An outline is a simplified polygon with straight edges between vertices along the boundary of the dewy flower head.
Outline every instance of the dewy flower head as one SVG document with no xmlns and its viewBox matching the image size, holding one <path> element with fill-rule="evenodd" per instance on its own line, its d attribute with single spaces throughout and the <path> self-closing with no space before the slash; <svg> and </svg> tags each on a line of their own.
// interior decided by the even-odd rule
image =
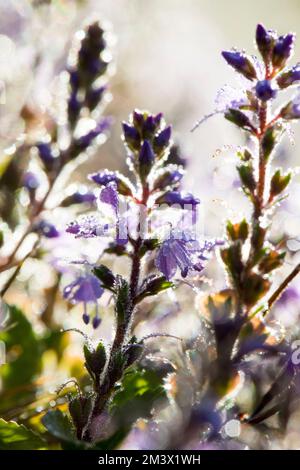
<svg viewBox="0 0 300 470">
<path fill-rule="evenodd" d="M 130 117 L 129 123 L 125 122 L 122 123 L 123 131 L 123 136 L 128 148 L 142 162 L 142 166 L 147 164 L 150 168 L 155 158 L 161 158 L 164 153 L 169 148 L 171 136 L 171 126 L 165 126 L 162 113 L 155 115 L 153 115 L 145 111 L 135 110 Z"/>
<path fill-rule="evenodd" d="M 261 130 L 256 128 L 259 111 L 268 101 L 275 99 L 280 89 L 286 88 L 300 81 L 300 71 L 299 64 L 288 70 L 285 69 L 286 65 L 292 54 L 295 39 L 295 35 L 291 33 L 279 37 L 276 32 L 267 30 L 260 23 L 256 30 L 256 39 L 257 47 L 262 57 L 263 61 L 253 58 L 252 59 L 243 53 L 235 51 L 228 51 L 222 52 L 223 57 L 235 70 L 253 82 L 254 80 L 254 86 L 246 87 L 243 91 L 245 99 L 231 99 L 221 110 L 227 119 L 234 123 L 239 127 L 249 132 L 253 135 L 258 135 Z M 297 119 L 299 118 L 298 107 L 298 100 L 296 99 L 283 108 L 283 110 L 275 117 L 275 121 Z M 214 113 L 221 112 L 219 107 Z M 198 122 L 195 128 L 204 120 Z"/>
</svg>

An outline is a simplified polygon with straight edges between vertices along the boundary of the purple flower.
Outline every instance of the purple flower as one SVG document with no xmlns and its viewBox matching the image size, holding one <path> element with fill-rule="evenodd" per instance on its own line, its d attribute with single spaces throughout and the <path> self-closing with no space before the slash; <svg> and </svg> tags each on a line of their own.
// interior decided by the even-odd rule
<svg viewBox="0 0 300 470">
<path fill-rule="evenodd" d="M 113 182 L 112 181 L 111 183 L 107 184 L 106 187 L 101 190 L 100 197 L 100 201 L 107 204 L 111 205 L 113 207 L 116 212 L 118 208 L 119 197 L 118 199 L 117 185 Z"/>
<path fill-rule="evenodd" d="M 190 271 L 194 271 L 201 272 L 204 268 L 204 261 L 207 260 L 207 254 L 211 251 L 218 245 L 222 244 L 222 242 L 217 240 L 215 241 L 205 241 L 202 245 L 196 240 L 184 234 L 181 238 L 176 238 L 173 231 L 170 238 L 164 241 L 159 249 L 155 263 L 158 270 L 169 280 L 175 275 L 178 268 L 179 268 L 182 277 L 186 277 Z"/>
<path fill-rule="evenodd" d="M 184 206 L 189 205 L 193 207 L 193 208 L 197 206 L 200 202 L 200 200 L 199 199 L 194 197 L 191 193 L 186 193 L 175 191 L 170 191 L 159 197 L 156 201 L 157 204 L 161 204 L 166 203 L 172 205 L 176 205 L 174 204 L 180 205 L 180 207 L 184 208 Z"/>
<path fill-rule="evenodd" d="M 293 49 L 295 39 L 295 35 L 292 33 L 290 33 L 284 36 L 280 36 L 277 40 L 273 50 L 272 59 L 273 66 L 278 67 L 276 68 L 281 68 L 286 64 L 287 60 L 291 57 Z"/>
<path fill-rule="evenodd" d="M 40 184 L 40 182 L 36 174 L 30 171 L 27 171 L 23 176 L 22 180 L 23 186 L 29 190 L 33 190 L 37 189 Z"/>
<path fill-rule="evenodd" d="M 78 235 L 80 231 L 81 227 L 79 223 L 76 221 L 74 221 L 70 223 L 69 224 L 67 227 L 66 232 L 76 235 Z"/>
<path fill-rule="evenodd" d="M 102 296 L 104 290 L 99 281 L 94 275 L 90 274 L 85 274 L 79 276 L 71 283 L 64 288 L 63 294 L 64 298 L 73 303 L 81 303 L 82 301 L 84 307 L 83 320 L 87 325 L 90 321 L 90 317 L 87 312 L 87 303 L 95 303 L 96 312 L 95 316 L 93 320 L 93 327 L 96 328 L 99 326 L 100 322 L 97 300 Z"/>
<path fill-rule="evenodd" d="M 44 220 L 41 220 L 37 225 L 36 230 L 41 234 L 47 238 L 55 238 L 59 236 L 59 233 L 55 226 L 51 223 Z"/>
<path fill-rule="evenodd" d="M 274 89 L 270 80 L 262 80 L 257 82 L 255 87 L 256 95 L 259 99 L 265 102 L 271 99 L 276 97 L 277 92 L 276 89 Z"/>
<path fill-rule="evenodd" d="M 240 73 L 248 79 L 252 80 L 257 78 L 257 74 L 254 66 L 249 57 L 242 53 L 235 51 L 222 51 L 222 55 L 229 65 L 233 67 L 236 71 Z"/>
</svg>

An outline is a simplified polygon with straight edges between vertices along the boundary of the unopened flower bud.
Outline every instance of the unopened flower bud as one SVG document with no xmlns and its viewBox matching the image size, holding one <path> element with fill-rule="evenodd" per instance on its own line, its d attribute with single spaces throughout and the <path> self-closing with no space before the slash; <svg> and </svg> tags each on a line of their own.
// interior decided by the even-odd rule
<svg viewBox="0 0 300 470">
<path fill-rule="evenodd" d="M 52 223 L 42 220 L 37 225 L 36 229 L 39 233 L 47 238 L 55 238 L 59 236 L 59 233 L 55 226 Z"/>
<path fill-rule="evenodd" d="M 30 191 L 34 191 L 39 187 L 40 183 L 40 182 L 36 174 L 30 171 L 28 171 L 23 175 L 22 182 L 23 186 L 29 190 Z"/>
<path fill-rule="evenodd" d="M 269 80 L 261 80 L 263 81 L 258 81 L 255 88 L 257 98 L 265 102 L 276 97 L 277 92 L 275 88 L 272 85 L 271 81 Z"/>
<path fill-rule="evenodd" d="M 284 67 L 286 63 L 291 56 L 292 55 L 295 38 L 295 35 L 291 33 L 287 34 L 278 38 L 274 47 L 272 57 L 272 62 L 273 66 L 280 69 Z"/>
<path fill-rule="evenodd" d="M 123 133 L 125 141 L 131 150 L 138 150 L 140 147 L 140 135 L 138 131 L 134 127 L 130 125 L 123 121 L 122 125 L 123 129 Z"/>
<path fill-rule="evenodd" d="M 262 24 L 258 24 L 257 26 L 256 33 L 256 42 L 258 49 L 262 56 L 265 62 L 267 62 L 270 60 L 272 51 L 275 44 L 276 36 L 275 38 L 275 34 L 273 31 L 267 30 L 265 28 Z"/>
<path fill-rule="evenodd" d="M 300 80 L 300 64 L 297 64 L 296 66 L 284 73 L 279 76 L 277 80 L 278 86 L 282 89 L 286 88 L 292 85 L 297 84 Z"/>
<path fill-rule="evenodd" d="M 146 178 L 150 171 L 154 162 L 155 156 L 151 145 L 149 141 L 145 140 L 142 145 L 141 149 L 139 153 L 139 163 L 140 175 L 143 180 Z"/>
<path fill-rule="evenodd" d="M 249 57 L 242 53 L 235 51 L 223 51 L 222 54 L 227 63 L 231 66 L 239 73 L 240 73 L 248 79 L 253 80 L 257 78 L 256 70 L 252 62 Z"/>
<path fill-rule="evenodd" d="M 300 96 L 297 96 L 286 105 L 280 112 L 281 117 L 284 119 L 289 120 L 293 120 L 300 119 Z"/>
<path fill-rule="evenodd" d="M 169 165 L 169 167 L 167 167 L 165 171 L 161 172 L 161 173 L 155 181 L 153 185 L 153 189 L 163 189 L 169 186 L 171 186 L 178 185 L 182 179 L 184 174 L 184 170 L 176 165 Z"/>
<path fill-rule="evenodd" d="M 169 146 L 171 135 L 172 130 L 171 126 L 169 126 L 164 129 L 156 136 L 155 137 L 153 143 L 154 151 L 160 153 L 161 153 Z"/>
<path fill-rule="evenodd" d="M 246 114 L 239 110 L 237 109 L 231 108 L 226 111 L 225 115 L 224 115 L 226 119 L 232 122 L 239 127 L 245 130 L 249 131 L 253 130 L 253 127 L 250 120 Z"/>
<path fill-rule="evenodd" d="M 38 153 L 40 158 L 44 164 L 47 169 L 51 169 L 52 168 L 55 161 L 55 157 L 53 155 L 51 147 L 49 143 L 41 142 L 36 144 L 36 148 L 38 149 Z"/>
</svg>

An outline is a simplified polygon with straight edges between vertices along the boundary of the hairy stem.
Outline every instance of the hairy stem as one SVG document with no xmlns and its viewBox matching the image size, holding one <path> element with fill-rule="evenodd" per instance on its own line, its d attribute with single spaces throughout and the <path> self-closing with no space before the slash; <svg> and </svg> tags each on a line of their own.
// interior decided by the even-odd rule
<svg viewBox="0 0 300 470">
<path fill-rule="evenodd" d="M 96 391 L 96 397 L 92 412 L 86 430 L 83 435 L 82 439 L 88 441 L 92 441 L 93 437 L 91 434 L 90 426 L 97 417 L 101 415 L 113 393 L 116 382 L 120 379 L 111 379 L 111 371 L 113 367 L 116 353 L 122 349 L 130 328 L 132 316 L 134 312 L 134 301 L 138 290 L 141 264 L 140 249 L 142 245 L 142 237 L 140 232 L 136 240 L 131 240 L 133 247 L 132 260 L 129 286 L 130 298 L 130 309 L 125 320 L 122 319 L 117 321 L 115 336 L 111 347 L 109 361 L 104 376 L 99 378 L 99 382 Z M 149 195 L 148 186 L 144 184 L 143 193 L 143 197 L 141 203 L 141 208 L 147 204 Z M 139 226 L 139 230 L 141 231 L 141 227 Z"/>
</svg>

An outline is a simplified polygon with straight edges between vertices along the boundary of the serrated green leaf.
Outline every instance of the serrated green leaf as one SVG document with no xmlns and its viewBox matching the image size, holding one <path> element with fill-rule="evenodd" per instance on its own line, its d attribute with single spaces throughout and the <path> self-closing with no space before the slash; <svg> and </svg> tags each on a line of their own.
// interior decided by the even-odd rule
<svg viewBox="0 0 300 470">
<path fill-rule="evenodd" d="M 63 414 L 60 410 L 54 410 L 48 411 L 42 419 L 42 423 L 46 428 L 50 434 L 57 438 L 60 441 L 72 442 L 76 441 L 75 434 L 70 420 L 67 415 Z"/>
<path fill-rule="evenodd" d="M 0 450 L 30 450 L 45 449 L 46 445 L 43 439 L 32 431 L 24 426 L 25 425 L 20 425 L 13 421 L 6 422 L 4 419 L 0 419 Z"/>
</svg>

